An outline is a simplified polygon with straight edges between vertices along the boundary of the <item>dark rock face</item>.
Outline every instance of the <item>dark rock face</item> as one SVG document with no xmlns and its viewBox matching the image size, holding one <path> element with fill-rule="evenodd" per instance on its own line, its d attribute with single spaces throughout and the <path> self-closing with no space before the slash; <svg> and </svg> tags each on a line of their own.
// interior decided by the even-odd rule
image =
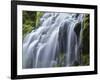
<svg viewBox="0 0 100 80">
<path fill-rule="evenodd" d="M 80 23 L 77 23 L 74 29 L 75 32 L 77 36 L 78 46 L 78 50 L 77 55 L 78 53 L 78 60 L 80 61 L 75 61 L 74 63 L 75 67 L 76 65 L 80 65 L 82 63 L 81 58 L 82 60 L 81 54 L 82 56 L 82 41 L 80 44 L 80 37 L 83 36 L 83 32 L 82 30 L 82 35 L 80 35 L 81 30 L 82 26 L 82 22 L 78 22 Z"/>
<path fill-rule="evenodd" d="M 68 26 L 67 28 L 68 24 L 67 22 L 63 24 L 62 23 L 62 27 L 60 27 L 59 31 L 59 35 L 58 39 L 60 51 L 61 52 L 65 53 L 66 51 L 67 39 L 67 34 L 68 28 L 67 30 Z"/>
<path fill-rule="evenodd" d="M 66 23 L 61 26 L 63 27 L 60 27 L 59 32 L 59 38 L 58 39 L 60 51 L 64 53 L 65 52 L 67 51 L 65 51 L 66 49 L 65 50 L 67 43 L 67 37 L 68 27 L 66 26 L 70 25 L 66 22 Z M 74 30 L 76 34 L 78 39 L 79 39 L 80 35 L 81 27 L 81 22 L 80 22 L 76 24 Z"/>
<path fill-rule="evenodd" d="M 57 63 L 61 65 L 58 66 L 66 66 L 66 54 L 67 40 L 68 40 L 67 37 L 68 33 L 67 35 L 68 31 L 68 28 L 69 24 L 70 23 L 67 22 L 63 23 L 59 29 L 59 35 L 58 39 L 59 51 L 58 58 L 59 58 L 57 62 L 59 62 Z M 61 63 L 62 63 L 63 64 L 61 64 Z"/>
<path fill-rule="evenodd" d="M 77 19 L 80 14 L 78 12 L 75 17 L 76 17 Z"/>
<path fill-rule="evenodd" d="M 64 67 L 66 64 L 66 60 L 64 60 L 66 57 L 65 53 L 66 55 L 67 53 L 66 54 L 67 50 L 66 52 L 67 48 L 66 50 L 68 43 L 67 44 L 68 40 L 67 42 L 68 38 L 67 40 L 69 34 L 68 33 L 69 27 L 70 29 L 69 25 L 70 23 L 69 22 L 65 22 L 64 25 L 63 23 L 61 28 L 60 26 L 59 33 L 58 41 L 59 43 L 59 48 L 60 52 L 59 50 L 60 54 L 58 54 L 58 56 L 63 55 L 64 57 L 63 61 L 64 63 Z M 80 22 L 76 24 L 74 28 L 74 34 L 72 35 L 76 34 L 77 37 L 76 38 L 77 38 L 77 42 L 79 42 L 80 37 L 81 27 L 81 25 L 82 27 L 81 22 Z M 74 39 L 75 39 L 75 35 L 74 37 L 73 35 L 71 41 L 72 41 L 71 44 L 72 44 L 71 47 L 73 50 L 72 52 L 71 50 L 70 56 L 71 54 L 71 58 L 69 58 L 73 61 L 74 61 L 75 57 L 73 56 L 75 56 L 74 51 L 75 53 L 75 45 L 76 43 Z M 81 60 L 80 53 L 81 55 L 81 51 L 80 47 L 82 47 L 81 44 L 78 43 L 78 48 L 77 46 L 78 50 L 77 54 L 78 56 L 78 60 Z M 73 64 L 71 65 L 75 65 L 75 66 L 80 64 L 82 62 L 80 61 L 75 60 L 77 61 L 71 63 Z M 80 45 L 80 46 L 79 47 L 79 45 Z M 59 60 L 60 60 L 60 59 L 59 58 Z"/>
<path fill-rule="evenodd" d="M 81 26 L 81 22 L 80 22 L 76 24 L 74 30 L 77 36 L 78 39 L 80 35 Z"/>
</svg>

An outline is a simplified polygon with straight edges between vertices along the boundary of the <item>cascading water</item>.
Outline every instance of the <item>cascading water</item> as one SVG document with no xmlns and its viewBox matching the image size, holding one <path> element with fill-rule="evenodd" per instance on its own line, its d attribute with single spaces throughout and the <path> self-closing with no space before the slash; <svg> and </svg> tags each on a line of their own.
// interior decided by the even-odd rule
<svg viewBox="0 0 100 80">
<path fill-rule="evenodd" d="M 81 40 L 82 34 L 82 26 L 81 24 L 83 20 L 83 14 L 71 13 L 44 13 L 40 20 L 40 27 L 39 25 L 38 29 L 34 30 L 25 37 L 23 41 L 23 46 L 22 63 L 22 67 L 25 68 L 38 68 L 49 67 L 53 67 L 55 65 L 57 66 L 59 64 L 59 60 L 60 61 L 58 56 L 61 54 L 64 54 L 64 58 L 63 63 L 65 64 L 61 67 L 66 66 L 70 66 L 74 65 L 75 62 L 78 62 L 79 64 L 80 58 L 80 46 L 82 42 Z M 78 31 L 77 28 L 77 24 L 78 26 Z"/>
</svg>

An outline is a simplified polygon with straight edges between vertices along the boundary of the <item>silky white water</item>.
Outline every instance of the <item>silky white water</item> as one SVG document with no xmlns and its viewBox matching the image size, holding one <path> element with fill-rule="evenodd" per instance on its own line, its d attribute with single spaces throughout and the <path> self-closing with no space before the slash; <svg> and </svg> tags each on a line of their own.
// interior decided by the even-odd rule
<svg viewBox="0 0 100 80">
<path fill-rule="evenodd" d="M 40 26 L 36 29 L 34 30 L 25 37 L 23 41 L 23 45 L 22 62 L 22 67 L 25 68 L 37 68 L 54 67 L 55 65 L 57 66 L 59 64 L 63 64 L 63 66 L 73 66 L 75 62 L 80 63 L 80 58 L 81 50 L 80 46 L 82 43 L 81 39 L 82 35 L 82 28 L 83 14 L 72 13 L 47 13 L 47 12 L 41 17 L 40 22 Z M 60 57 L 59 59 L 60 54 L 64 56 L 63 62 L 60 63 Z M 79 30 L 77 30 L 77 24 L 79 24 L 78 27 Z"/>
</svg>

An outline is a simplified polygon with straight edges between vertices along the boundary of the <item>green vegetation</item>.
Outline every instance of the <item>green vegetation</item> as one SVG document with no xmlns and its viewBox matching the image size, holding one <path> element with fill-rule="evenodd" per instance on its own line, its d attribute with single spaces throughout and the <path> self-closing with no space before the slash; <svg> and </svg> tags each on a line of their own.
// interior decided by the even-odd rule
<svg viewBox="0 0 100 80">
<path fill-rule="evenodd" d="M 36 25 L 34 26 L 38 27 L 40 24 L 40 19 L 44 13 L 42 12 L 37 12 L 37 14 L 36 19 L 37 17 L 36 21 Z"/>
<path fill-rule="evenodd" d="M 83 25 L 83 33 L 82 42 L 83 46 L 82 51 L 82 65 L 89 65 L 89 29 L 90 23 L 89 19 L 90 21 L 89 17 L 90 19 L 89 14 L 86 14 L 84 18 Z"/>
<path fill-rule="evenodd" d="M 33 29 L 36 29 L 39 25 L 41 16 L 43 15 L 43 12 L 29 11 L 23 11 L 23 37 L 27 35 L 26 34 L 30 33 Z"/>
<path fill-rule="evenodd" d="M 86 53 L 82 55 L 82 65 L 84 66 L 85 65 L 89 65 L 89 53 Z"/>
</svg>

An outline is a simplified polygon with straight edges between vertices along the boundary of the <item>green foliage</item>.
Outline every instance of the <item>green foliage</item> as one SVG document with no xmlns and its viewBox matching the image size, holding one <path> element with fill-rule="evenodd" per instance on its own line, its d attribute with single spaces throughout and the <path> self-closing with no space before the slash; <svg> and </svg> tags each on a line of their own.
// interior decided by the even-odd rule
<svg viewBox="0 0 100 80">
<path fill-rule="evenodd" d="M 84 30 L 88 28 L 89 28 L 89 14 L 86 14 L 84 18 L 83 27 Z"/>
<path fill-rule="evenodd" d="M 83 25 L 83 40 L 82 38 L 83 42 L 83 53 L 89 53 L 89 35 L 90 37 L 89 32 L 89 28 L 90 24 L 89 21 L 90 23 L 89 19 L 89 15 L 87 13 L 84 18 Z"/>
<path fill-rule="evenodd" d="M 90 23 L 90 19 L 88 18 L 90 18 L 89 14 L 85 14 L 83 24 L 83 34 L 82 41 L 83 45 L 82 50 L 82 57 L 81 55 L 82 59 L 82 65 L 89 65 L 89 38 L 90 34 L 89 33 Z"/>
<path fill-rule="evenodd" d="M 39 25 L 41 16 L 43 15 L 43 12 L 29 11 L 23 11 L 23 37 L 27 35 L 26 34 L 30 33 L 33 29 L 36 29 Z"/>
<path fill-rule="evenodd" d="M 36 18 L 35 20 L 36 12 L 28 11 L 23 11 L 23 37 L 28 33 L 32 31 L 34 25 L 35 28 L 35 22 Z"/>
<path fill-rule="evenodd" d="M 37 16 L 36 23 L 37 28 L 40 24 L 40 19 L 44 13 L 45 12 L 37 12 L 36 18 Z"/>
</svg>

